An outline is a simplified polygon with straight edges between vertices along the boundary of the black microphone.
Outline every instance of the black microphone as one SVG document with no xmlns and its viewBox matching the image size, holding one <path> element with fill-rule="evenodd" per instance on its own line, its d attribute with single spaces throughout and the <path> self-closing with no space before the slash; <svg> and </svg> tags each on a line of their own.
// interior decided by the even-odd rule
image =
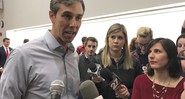
<svg viewBox="0 0 185 99">
<path fill-rule="evenodd" d="M 89 69 L 93 72 L 96 72 L 97 70 L 97 65 L 96 67 L 95 63 L 90 62 L 88 65 Z"/>
<path fill-rule="evenodd" d="M 56 80 L 52 82 L 50 87 L 51 95 L 51 99 L 60 99 L 60 98 L 63 93 L 64 85 L 63 81 L 59 80 Z"/>
<path fill-rule="evenodd" d="M 91 76 L 97 77 L 100 76 L 100 70 L 103 68 L 99 65 L 101 64 L 96 64 L 92 62 L 91 61 L 88 65 L 88 70 L 87 71 L 90 75 Z"/>
<path fill-rule="evenodd" d="M 91 81 L 91 80 L 87 80 L 83 82 L 82 82 L 80 86 L 80 92 L 82 96 L 83 99 L 93 99 L 99 96 L 98 90 L 97 89 L 94 83 L 94 82 Z"/>
<path fill-rule="evenodd" d="M 121 84 L 122 82 L 120 78 L 113 72 L 112 72 L 108 69 L 107 68 L 103 68 L 102 70 L 101 68 L 100 74 L 110 86 L 113 90 L 117 90 Z"/>
</svg>

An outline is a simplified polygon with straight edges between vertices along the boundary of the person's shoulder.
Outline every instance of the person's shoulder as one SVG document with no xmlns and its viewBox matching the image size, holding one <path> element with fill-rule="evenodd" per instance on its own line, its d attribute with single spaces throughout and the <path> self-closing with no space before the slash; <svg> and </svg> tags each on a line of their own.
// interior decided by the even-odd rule
<svg viewBox="0 0 185 99">
<path fill-rule="evenodd" d="M 85 57 L 84 53 L 83 55 L 81 55 L 80 54 L 79 59 L 84 59 Z"/>
<path fill-rule="evenodd" d="M 138 76 L 138 78 L 143 79 L 147 78 L 147 75 L 146 74 L 142 74 Z"/>
<path fill-rule="evenodd" d="M 0 53 L 4 53 L 4 47 L 2 45 L 0 48 Z"/>
<path fill-rule="evenodd" d="M 0 50 L 4 50 L 4 48 L 2 47 L 0 47 Z"/>
<path fill-rule="evenodd" d="M 177 79 L 176 84 L 174 86 L 178 89 L 179 89 L 183 88 L 185 80 L 185 78 L 183 77 L 179 77 L 181 78 Z"/>
<path fill-rule="evenodd" d="M 141 74 L 136 77 L 136 81 L 143 82 L 147 81 L 145 80 L 148 79 L 148 78 L 146 74 Z"/>
<path fill-rule="evenodd" d="M 99 61 L 101 61 L 101 54 L 97 54 L 93 56 L 94 60 Z"/>
<path fill-rule="evenodd" d="M 181 82 L 185 82 L 185 77 L 182 77 L 182 78 Z"/>
<path fill-rule="evenodd" d="M 79 49 L 83 47 L 84 46 L 80 45 L 76 48 Z"/>
<path fill-rule="evenodd" d="M 28 51 L 30 53 L 29 51 L 35 49 L 39 49 L 39 47 L 47 46 L 48 45 L 43 43 L 43 39 L 38 38 L 36 39 L 35 39 L 27 43 L 20 45 L 13 49 L 14 50 L 19 50 L 25 52 L 23 51 L 27 52 Z"/>
</svg>

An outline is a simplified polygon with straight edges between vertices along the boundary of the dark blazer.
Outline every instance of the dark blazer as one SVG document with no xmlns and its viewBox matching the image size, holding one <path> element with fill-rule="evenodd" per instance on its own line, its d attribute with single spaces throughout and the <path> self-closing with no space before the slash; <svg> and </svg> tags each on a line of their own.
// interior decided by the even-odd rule
<svg viewBox="0 0 185 99">
<path fill-rule="evenodd" d="M 6 52 L 3 46 L 1 46 L 0 49 L 0 67 L 4 67 L 5 61 L 6 63 L 7 55 L 6 57 Z M 9 47 L 9 51 L 13 50 L 11 49 L 13 48 Z"/>
</svg>

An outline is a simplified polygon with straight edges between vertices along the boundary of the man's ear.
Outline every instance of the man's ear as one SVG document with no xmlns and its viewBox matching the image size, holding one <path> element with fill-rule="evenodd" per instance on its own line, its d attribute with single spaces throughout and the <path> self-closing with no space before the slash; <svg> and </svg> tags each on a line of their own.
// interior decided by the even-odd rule
<svg viewBox="0 0 185 99">
<path fill-rule="evenodd" d="M 54 15 L 53 11 L 50 10 L 49 13 L 49 17 L 52 23 L 54 23 L 55 17 L 55 13 Z"/>
</svg>

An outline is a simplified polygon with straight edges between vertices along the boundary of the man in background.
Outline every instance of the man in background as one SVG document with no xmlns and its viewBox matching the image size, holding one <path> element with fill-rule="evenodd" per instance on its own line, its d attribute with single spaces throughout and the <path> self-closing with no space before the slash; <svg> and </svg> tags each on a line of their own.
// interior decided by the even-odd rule
<svg viewBox="0 0 185 99">
<path fill-rule="evenodd" d="M 13 48 L 9 47 L 10 43 L 10 39 L 8 38 L 4 38 L 3 41 L 3 46 L 0 47 L 0 78 L 1 76 L 1 75 L 4 69 L 4 65 L 6 61 L 6 60 L 8 57 L 10 53 L 10 52 L 12 49 Z"/>
<path fill-rule="evenodd" d="M 89 69 L 89 65 L 93 60 L 94 55 L 96 55 L 96 50 L 98 46 L 98 42 L 96 38 L 94 37 L 87 37 L 84 42 L 84 46 L 85 50 L 84 54 L 80 55 L 79 60 L 79 64 L 78 64 L 80 75 L 80 81 L 82 82 L 86 80 L 89 80 L 91 76 L 90 75 L 87 71 Z M 81 95 L 82 94 L 79 94 L 79 98 L 77 99 L 83 99 Z"/>
<path fill-rule="evenodd" d="M 98 42 L 96 38 L 92 37 L 88 37 L 88 39 L 87 37 L 84 44 L 85 50 L 86 50 L 84 54 L 80 56 L 79 61 L 79 66 L 78 64 L 80 73 L 80 78 L 81 82 L 86 80 L 90 79 L 90 77 L 88 73 L 87 72 L 87 71 L 89 67 L 88 68 L 89 63 L 93 60 L 93 56 L 96 54 L 96 50 L 98 46 Z"/>
<path fill-rule="evenodd" d="M 82 22 L 82 18 L 84 14 L 85 8 L 84 2 L 81 0 L 50 0 L 50 6 L 49 17 L 51 21 L 52 25 L 51 30 L 49 30 L 41 37 L 37 39 L 33 40 L 26 44 L 23 44 L 12 51 L 9 57 L 5 66 L 5 69 L 1 77 L 0 84 L 0 99 L 51 99 L 51 95 L 50 88 L 52 82 L 58 80 L 64 83 L 58 86 L 63 86 L 61 91 L 62 91 L 61 99 L 77 99 L 80 81 L 78 66 L 78 62 L 79 58 L 72 43 L 71 43 L 77 34 Z"/>
<path fill-rule="evenodd" d="M 151 28 L 147 27 L 140 27 L 137 32 L 137 38 L 138 46 L 134 52 L 132 53 L 132 57 L 133 56 L 139 61 L 142 66 L 142 67 L 144 73 L 148 64 L 148 58 L 147 56 L 146 49 L 149 43 L 153 38 L 153 32 Z"/>
</svg>

